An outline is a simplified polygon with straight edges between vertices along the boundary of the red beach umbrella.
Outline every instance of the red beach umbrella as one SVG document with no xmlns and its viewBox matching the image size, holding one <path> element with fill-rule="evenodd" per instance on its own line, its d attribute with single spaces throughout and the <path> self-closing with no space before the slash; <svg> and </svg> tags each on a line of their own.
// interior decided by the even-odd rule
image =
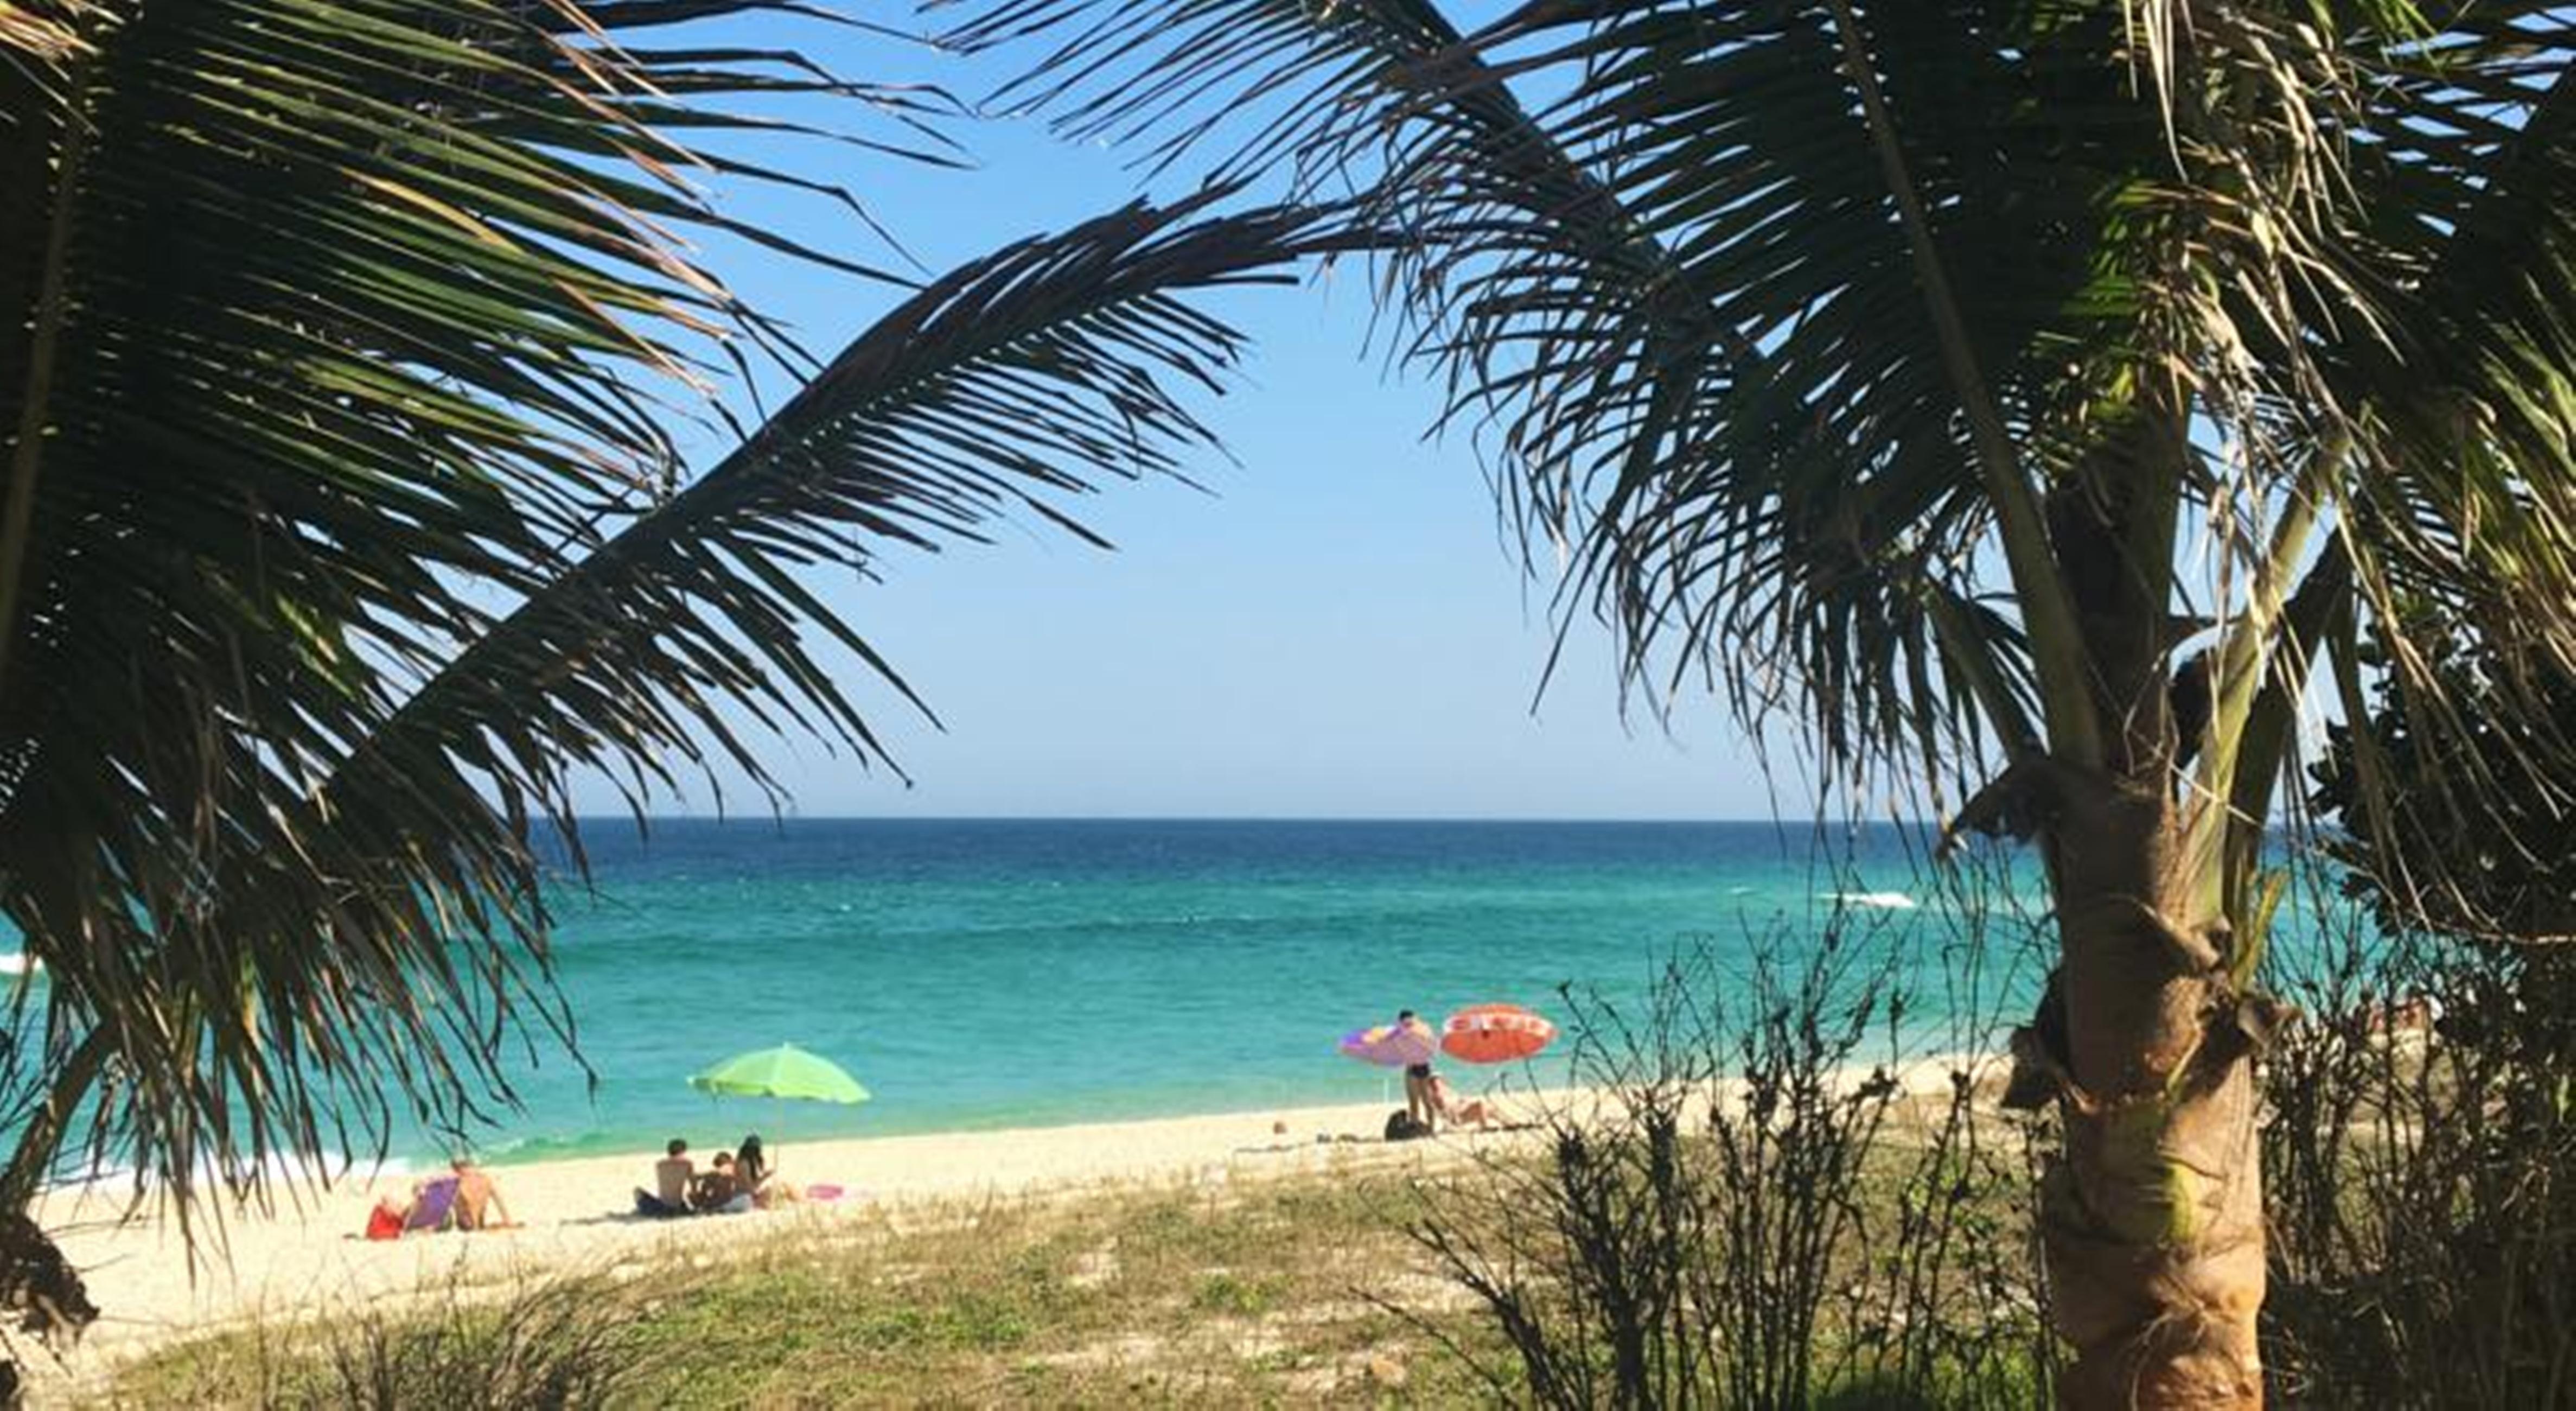
<svg viewBox="0 0 2576 1411">
<path fill-rule="evenodd" d="M 1474 1005 L 1451 1014 L 1445 1022 L 1440 1048 L 1451 1056 L 1469 1063 L 1488 1064 L 1525 1059 L 1543 1050 L 1558 1034 L 1553 1022 L 1519 1005 L 1500 1003 Z"/>
</svg>

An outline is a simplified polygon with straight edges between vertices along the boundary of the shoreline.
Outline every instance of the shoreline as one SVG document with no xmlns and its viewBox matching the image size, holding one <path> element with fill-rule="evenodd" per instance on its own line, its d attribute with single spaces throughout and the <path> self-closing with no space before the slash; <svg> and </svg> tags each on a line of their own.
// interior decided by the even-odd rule
<svg viewBox="0 0 2576 1411">
<path fill-rule="evenodd" d="M 692 1156 L 702 1162 L 717 1150 L 730 1150 L 741 1133 L 757 1133 L 774 1149 L 838 1147 L 879 1142 L 988 1137 L 1059 1131 L 1070 1128 L 1112 1128 L 1227 1118 L 1271 1120 L 1294 1114 L 1402 1106 L 1400 1086 L 1379 1098 L 1336 1098 L 1320 1093 L 1295 1093 L 1271 1102 L 1219 1099 L 1218 1104 L 1119 1112 L 1090 1116 L 1053 1113 L 980 1112 L 959 1122 L 889 1127 L 861 1116 L 849 1131 L 799 1132 L 796 1127 L 812 1120 L 790 1103 L 791 1114 L 783 1124 L 771 1099 L 733 1098 L 734 1107 L 682 1127 L 720 1132 L 727 1139 L 700 1143 L 688 1129 L 632 1139 L 606 1136 L 571 1144 L 544 1139 L 509 1146 L 466 1145 L 478 1164 L 498 1174 L 567 1163 L 631 1159 L 647 1151 L 656 1158 L 667 1135 L 689 1137 Z M 423 1149 L 389 1152 L 381 1178 L 412 1180 L 443 1166 L 445 1157 Z M 1558 1093 L 1566 1084 L 1527 1084 L 1514 1077 L 1507 1091 L 1524 1099 L 1534 1091 Z M 352 1182 L 369 1177 L 370 1163 L 357 1160 L 338 1181 Z"/>
<path fill-rule="evenodd" d="M 1272 1119 L 1285 1114 L 1379 1107 L 1380 1113 L 1403 1104 L 1400 1084 L 1391 1075 L 1377 1097 L 1348 1097 L 1358 1085 L 1347 1079 L 1300 1084 L 1269 1099 L 1234 1093 L 1176 1106 L 1154 1101 L 1087 1117 L 1076 1108 L 1034 1111 L 975 1107 L 964 1119 L 917 1118 L 890 1126 L 863 1104 L 845 1131 L 799 1133 L 798 1127 L 818 1120 L 804 1103 L 788 1102 L 783 1124 L 779 1106 L 770 1099 L 732 1098 L 722 1110 L 709 1109 L 660 1129 L 571 1140 L 544 1137 L 396 1147 L 381 1158 L 352 1158 L 333 1178 L 335 1187 L 370 1179 L 411 1181 L 443 1168 L 449 1154 L 461 1150 L 493 1172 L 630 1157 L 649 1149 L 656 1155 L 667 1136 L 686 1136 L 699 1159 L 730 1146 L 744 1132 L 757 1132 L 770 1146 L 839 1146 L 880 1141 L 977 1137 L 1229 1117 Z M 1553 1095 L 1578 1090 L 1571 1065 L 1552 1053 L 1530 1067 L 1517 1063 L 1480 1068 L 1441 1058 L 1443 1070 L 1474 1094 L 1526 1101 L 1533 1093 Z M 1994 1042 L 1946 1021 L 1908 1036 L 1898 1057 L 1854 1061 L 1855 1072 L 1879 1064 L 1907 1073 L 2000 1049 L 2005 1020 L 1987 1024 Z M 700 1143 L 695 1133 L 713 1130 L 725 1139 Z"/>
</svg>

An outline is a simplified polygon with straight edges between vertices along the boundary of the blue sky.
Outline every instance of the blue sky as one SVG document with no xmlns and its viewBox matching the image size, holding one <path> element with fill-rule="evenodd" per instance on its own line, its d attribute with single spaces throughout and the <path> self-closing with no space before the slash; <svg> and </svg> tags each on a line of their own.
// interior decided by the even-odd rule
<svg viewBox="0 0 2576 1411">
<path fill-rule="evenodd" d="M 1769 816 L 1775 799 L 1717 704 L 1686 701 L 1667 729 L 1642 712 L 1622 713 L 1604 634 L 1584 624 L 1543 698 L 1536 697 L 1552 639 L 1546 584 L 1526 579 L 1497 531 L 1491 494 L 1465 438 L 1424 441 L 1437 404 L 1430 386 L 1392 376 L 1365 348 L 1370 310 L 1362 272 L 1344 268 L 1299 288 L 1231 292 L 1213 306 L 1255 339 L 1253 356 L 1232 395 L 1193 403 L 1233 452 L 1193 467 L 1209 493 L 1178 484 L 1115 485 L 1083 507 L 1083 519 L 1119 546 L 1104 554 L 1043 526 L 1005 532 L 998 544 L 894 558 L 877 585 L 822 579 L 823 587 L 941 717 L 936 730 L 885 690 L 861 694 L 913 785 L 801 742 L 775 741 L 765 751 L 807 815 L 1693 818 Z M 955 172 L 809 143 L 768 151 L 847 185 L 923 264 L 939 271 L 1017 236 L 1073 224 L 1139 193 L 1122 154 L 1060 142 L 1032 120 L 954 125 L 977 167 Z M 789 315 L 811 347 L 836 349 L 894 301 L 894 291 L 745 249 L 717 248 L 714 263 L 759 306 Z M 1005 69 L 803 28 L 795 40 L 853 78 L 936 82 L 969 100 L 987 93 Z M 891 255 L 849 216 L 813 198 L 741 192 L 731 208 L 813 243 L 881 262 Z M 1780 807 L 1805 812 L 1804 785 L 1782 778 Z M 675 811 L 709 811 L 711 792 L 700 786 Z M 614 805 L 605 786 L 583 791 L 589 805 Z M 765 807 L 735 788 L 729 807 Z"/>
</svg>

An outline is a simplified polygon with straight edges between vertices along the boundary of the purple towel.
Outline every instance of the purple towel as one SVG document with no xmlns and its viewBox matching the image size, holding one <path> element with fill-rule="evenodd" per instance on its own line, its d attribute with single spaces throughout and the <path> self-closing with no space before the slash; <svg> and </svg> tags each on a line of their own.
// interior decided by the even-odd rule
<svg viewBox="0 0 2576 1411">
<path fill-rule="evenodd" d="M 426 1182 L 420 1188 L 404 1225 L 405 1232 L 433 1232 L 449 1228 L 452 1222 L 459 1183 L 455 1176 L 446 1176 Z"/>
</svg>

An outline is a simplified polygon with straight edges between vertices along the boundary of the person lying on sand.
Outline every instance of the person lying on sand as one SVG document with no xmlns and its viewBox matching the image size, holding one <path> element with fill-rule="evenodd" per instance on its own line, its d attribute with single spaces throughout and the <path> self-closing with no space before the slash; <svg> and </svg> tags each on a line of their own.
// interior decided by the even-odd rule
<svg viewBox="0 0 2576 1411">
<path fill-rule="evenodd" d="M 689 1196 L 689 1208 L 702 1213 L 740 1213 L 750 1210 L 754 1203 L 753 1193 L 740 1181 L 733 1154 L 719 1151 L 713 1159 L 710 1170 L 697 1176 Z"/>
<path fill-rule="evenodd" d="M 1427 1082 L 1427 1095 L 1430 1107 L 1439 1117 L 1453 1125 L 1472 1125 L 1481 1130 L 1488 1128 L 1495 1117 L 1488 1104 L 1482 1097 L 1458 1101 L 1448 1080 L 1435 1072 Z"/>
<path fill-rule="evenodd" d="M 469 1231 L 516 1228 L 517 1223 L 510 1218 L 506 1203 L 492 1177 L 468 1158 L 459 1156 L 450 1163 L 457 1181 L 456 1208 L 456 1228 Z"/>
</svg>

